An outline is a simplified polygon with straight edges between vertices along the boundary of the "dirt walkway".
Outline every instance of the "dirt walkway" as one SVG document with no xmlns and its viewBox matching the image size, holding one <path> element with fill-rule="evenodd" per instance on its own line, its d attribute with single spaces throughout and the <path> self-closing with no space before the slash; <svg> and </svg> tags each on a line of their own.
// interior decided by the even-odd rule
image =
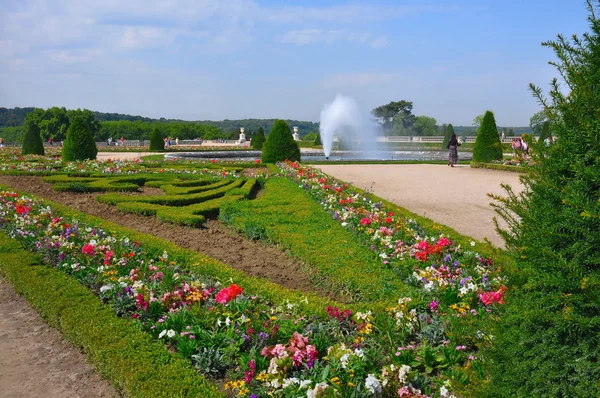
<svg viewBox="0 0 600 398">
<path fill-rule="evenodd" d="M 496 247 L 504 247 L 503 241 L 496 231 L 492 219 L 496 215 L 490 204 L 488 193 L 503 194 L 501 183 L 510 184 L 516 192 L 522 191 L 523 187 L 519 180 L 519 173 L 482 169 L 473 169 L 466 165 L 461 165 L 451 168 L 445 165 L 398 165 L 323 165 L 315 166 L 324 172 L 337 178 L 350 183 L 359 188 L 370 190 L 379 196 L 411 211 L 453 228 L 460 233 L 482 241 L 486 236 Z"/>
<path fill-rule="evenodd" d="M 40 315 L 21 296 L 17 295 L 10 284 L 0 276 L 0 397 L 29 398 L 35 397 L 58 398 L 116 397 L 120 396 L 109 383 L 100 379 L 92 366 L 86 363 L 84 355 L 69 343 L 65 341 L 57 330 L 46 325 Z"/>
</svg>

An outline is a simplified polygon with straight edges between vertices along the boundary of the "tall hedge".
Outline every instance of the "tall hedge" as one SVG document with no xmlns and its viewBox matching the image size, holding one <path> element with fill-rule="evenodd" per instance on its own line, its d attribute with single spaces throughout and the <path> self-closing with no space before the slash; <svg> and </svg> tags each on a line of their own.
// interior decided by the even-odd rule
<svg viewBox="0 0 600 398">
<path fill-rule="evenodd" d="M 150 151 L 163 151 L 165 147 L 165 145 L 163 137 L 159 129 L 155 126 L 153 130 L 152 131 L 150 139 L 150 148 L 149 146 Z"/>
<path fill-rule="evenodd" d="M 95 160 L 97 155 L 97 148 L 94 139 L 89 130 L 88 124 L 82 116 L 76 116 L 71 119 L 71 123 L 67 133 L 62 152 L 63 161 L 72 161 Z"/>
<path fill-rule="evenodd" d="M 498 131 L 493 113 L 490 111 L 486 111 L 481 125 L 479 128 L 474 148 L 472 160 L 475 162 L 481 162 L 485 163 L 494 160 L 501 160 L 503 155 L 502 146 L 498 135 Z"/>
<path fill-rule="evenodd" d="M 264 130 L 262 126 L 259 126 L 258 130 L 254 133 L 251 141 L 251 145 L 253 149 L 262 149 L 265 141 L 265 137 Z"/>
<path fill-rule="evenodd" d="M 550 129 L 550 123 L 549 121 L 545 121 L 542 126 L 542 127 L 540 135 L 538 139 L 538 144 L 539 142 L 542 146 L 544 144 L 544 140 L 549 137 L 551 136 Z"/>
<path fill-rule="evenodd" d="M 45 151 L 44 150 L 43 143 L 40 136 L 40 129 L 37 123 L 29 120 L 26 133 L 23 140 L 22 151 L 22 155 L 32 154 L 39 155 L 44 155 Z"/>
<path fill-rule="evenodd" d="M 300 151 L 298 145 L 294 140 L 288 124 L 282 120 L 276 120 L 264 143 L 263 147 L 262 162 L 265 163 L 273 163 L 285 160 L 295 161 L 300 160 Z"/>
<path fill-rule="evenodd" d="M 454 130 L 452 124 L 448 124 L 445 129 L 444 139 L 442 145 L 441 149 L 444 150 L 446 150 L 448 145 L 448 143 L 451 137 L 454 133 Z"/>
<path fill-rule="evenodd" d="M 556 79 L 552 82 L 548 101 L 539 87 L 531 86 L 535 95 L 548 111 L 553 128 L 559 138 L 548 150 L 534 157 L 536 164 L 523 179 L 526 189 L 522 197 L 508 192 L 497 204 L 498 210 L 510 227 L 503 232 L 508 247 L 514 255 L 516 265 L 506 270 L 510 289 L 504 312 L 494 332 L 493 350 L 488 353 L 487 363 L 491 366 L 487 396 L 556 397 L 600 397 L 600 120 L 597 113 L 600 108 L 600 20 L 595 16 L 600 10 L 588 0 L 590 32 L 582 37 L 573 36 L 572 40 L 561 37 L 542 44 L 553 49 L 557 57 L 556 66 L 569 91 L 566 96 Z"/>
</svg>

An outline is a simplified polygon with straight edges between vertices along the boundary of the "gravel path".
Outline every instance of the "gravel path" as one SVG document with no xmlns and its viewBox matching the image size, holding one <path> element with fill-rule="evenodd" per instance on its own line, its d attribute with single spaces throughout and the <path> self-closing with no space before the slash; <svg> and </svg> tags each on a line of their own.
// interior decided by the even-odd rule
<svg viewBox="0 0 600 398">
<path fill-rule="evenodd" d="M 371 190 L 374 194 L 416 213 L 453 228 L 460 233 L 481 240 L 487 237 L 495 247 L 504 247 L 503 241 L 497 233 L 492 219 L 496 215 L 490 204 L 488 193 L 503 194 L 500 183 L 510 184 L 516 192 L 522 192 L 523 186 L 519 180 L 519 173 L 482 169 L 474 169 L 466 165 L 459 165 L 453 168 L 444 165 L 398 164 L 396 165 L 324 165 L 314 166 L 324 172 L 359 188 Z"/>
<path fill-rule="evenodd" d="M 57 330 L 48 326 L 41 317 L 27 302 L 24 298 L 16 294 L 10 283 L 0 276 L 0 397 L 31 398 L 37 397 L 52 398 L 81 398 L 120 397 L 110 384 L 100 378 L 92 366 L 87 363 L 84 355 L 63 338 Z"/>
</svg>

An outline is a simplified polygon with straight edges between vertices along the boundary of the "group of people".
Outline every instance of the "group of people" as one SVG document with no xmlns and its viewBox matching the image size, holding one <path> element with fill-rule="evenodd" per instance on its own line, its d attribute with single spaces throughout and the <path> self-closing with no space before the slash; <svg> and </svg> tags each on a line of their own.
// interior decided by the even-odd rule
<svg viewBox="0 0 600 398">
<path fill-rule="evenodd" d="M 165 148 L 171 146 L 173 141 L 171 137 L 165 137 L 164 140 L 164 144 Z M 179 145 L 179 139 L 177 138 L 175 138 L 174 143 L 175 141 L 175 145 Z"/>
<path fill-rule="evenodd" d="M 114 138 L 114 141 L 112 137 L 109 137 L 107 141 L 108 145 L 109 146 L 113 145 L 113 142 L 115 146 L 121 145 L 122 147 L 124 144 L 124 140 L 125 142 L 123 135 L 119 140 L 115 139 Z"/>
</svg>

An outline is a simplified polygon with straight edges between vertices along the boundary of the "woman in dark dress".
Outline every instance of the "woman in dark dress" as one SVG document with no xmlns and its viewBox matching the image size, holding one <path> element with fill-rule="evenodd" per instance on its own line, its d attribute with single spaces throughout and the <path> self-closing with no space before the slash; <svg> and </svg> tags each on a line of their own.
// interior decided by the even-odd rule
<svg viewBox="0 0 600 398">
<path fill-rule="evenodd" d="M 454 167 L 454 165 L 458 163 L 458 155 L 457 148 L 461 145 L 458 141 L 456 134 L 452 134 L 447 147 L 449 151 L 449 157 L 448 166 Z"/>
</svg>

